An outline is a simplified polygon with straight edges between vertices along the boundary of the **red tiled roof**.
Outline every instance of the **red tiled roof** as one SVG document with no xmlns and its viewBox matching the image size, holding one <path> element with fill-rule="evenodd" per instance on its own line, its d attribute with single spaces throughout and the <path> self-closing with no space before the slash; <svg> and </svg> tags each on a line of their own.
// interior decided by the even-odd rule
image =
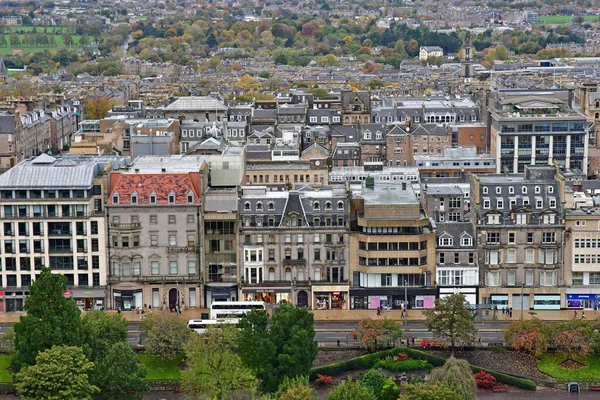
<svg viewBox="0 0 600 400">
<path fill-rule="evenodd" d="M 191 190 L 194 195 L 194 204 L 199 204 L 199 173 L 195 172 L 180 174 L 125 174 L 118 172 L 113 172 L 110 178 L 111 184 L 109 196 L 107 204 L 113 204 L 113 195 L 116 191 L 119 196 L 119 204 L 124 205 L 131 205 L 131 195 L 135 192 L 138 196 L 137 204 L 144 205 L 149 205 L 150 193 L 154 192 L 157 197 L 156 204 L 169 204 L 168 199 L 169 193 L 174 192 L 176 197 L 175 204 L 188 204 L 187 199 L 187 195 Z"/>
</svg>

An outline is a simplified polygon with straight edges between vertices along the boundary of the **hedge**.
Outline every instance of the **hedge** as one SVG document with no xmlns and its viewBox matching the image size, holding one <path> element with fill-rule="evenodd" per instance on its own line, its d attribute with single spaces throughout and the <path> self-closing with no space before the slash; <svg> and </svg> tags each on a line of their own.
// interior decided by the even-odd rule
<svg viewBox="0 0 600 400">
<path fill-rule="evenodd" d="M 426 370 L 430 371 L 433 367 L 431 364 L 423 360 L 407 359 L 408 360 L 400 361 L 396 362 L 388 360 L 382 360 L 376 363 L 373 368 L 377 369 L 382 368 L 392 372 L 405 372 L 419 370 Z"/>
<path fill-rule="evenodd" d="M 342 362 L 334 364 L 313 368 L 310 375 L 311 380 L 315 380 L 317 374 L 334 376 L 351 370 L 360 369 L 369 369 L 374 367 L 379 361 L 384 359 L 389 356 L 394 356 L 401 352 L 406 353 L 411 359 L 418 360 L 424 360 L 436 367 L 440 367 L 444 365 L 446 359 L 416 349 L 399 347 L 355 358 Z M 535 391 L 537 386 L 533 381 L 478 367 L 471 365 L 471 369 L 475 373 L 482 371 L 482 370 L 492 375 L 497 379 L 498 383 L 501 383 L 531 391 Z"/>
</svg>

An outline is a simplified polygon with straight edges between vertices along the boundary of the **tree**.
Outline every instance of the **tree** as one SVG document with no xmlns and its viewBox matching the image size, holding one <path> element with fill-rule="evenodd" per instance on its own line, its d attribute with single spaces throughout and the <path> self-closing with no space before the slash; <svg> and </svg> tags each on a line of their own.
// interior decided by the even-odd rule
<svg viewBox="0 0 600 400">
<path fill-rule="evenodd" d="M 468 303 L 463 294 L 454 294 L 441 299 L 436 299 L 434 309 L 425 310 L 424 313 L 427 319 L 426 326 L 433 333 L 434 337 L 444 339 L 449 342 L 451 350 L 451 354 L 453 357 L 456 344 L 460 342 L 474 342 L 477 331 L 474 325 L 474 319 L 471 313 L 468 309 Z"/>
<path fill-rule="evenodd" d="M 13 33 L 9 35 L 9 39 L 10 41 L 11 47 L 15 47 L 20 45 L 21 43 L 20 37 L 18 34 L 14 33 Z"/>
<path fill-rule="evenodd" d="M 433 369 L 430 375 L 431 383 L 439 382 L 453 389 L 459 396 L 461 400 L 476 400 L 476 383 L 471 370 L 468 364 L 465 360 L 460 360 L 450 356 L 442 367 Z"/>
<path fill-rule="evenodd" d="M 54 400 L 72 399 L 77 400 L 91 400 L 93 395 L 99 392 L 98 388 L 89 382 L 89 374 L 93 371 L 94 364 L 86 359 L 81 348 L 72 346 L 55 346 L 50 349 L 40 352 L 36 359 L 35 365 L 26 367 L 14 375 L 14 386 L 17 394 L 24 400 L 35 400 L 39 399 Z"/>
<path fill-rule="evenodd" d="M 66 289 L 66 277 L 61 274 L 52 275 L 50 268 L 42 268 L 40 276 L 30 287 L 30 293 L 25 302 L 24 309 L 28 315 L 20 317 L 20 321 L 14 325 L 15 335 L 15 355 L 12 361 L 13 372 L 18 372 L 22 367 L 35 364 L 37 354 L 54 346 L 78 346 L 81 342 L 81 324 L 80 311 L 72 299 L 67 299 L 63 294 Z"/>
<path fill-rule="evenodd" d="M 292 378 L 298 376 L 308 375 L 318 352 L 318 345 L 315 340 L 314 321 L 314 316 L 305 309 L 296 307 L 289 303 L 280 305 L 273 318 L 272 325 L 268 327 L 268 315 L 260 311 L 251 312 L 242 317 L 240 324 L 241 338 L 239 345 L 239 353 L 243 361 L 254 373 L 261 382 L 260 388 L 264 393 L 276 391 L 285 376 Z"/>
<path fill-rule="evenodd" d="M 84 350 L 89 360 L 96 364 L 90 377 L 90 382 L 99 388 L 101 393 L 95 397 L 101 399 L 112 398 L 110 399 L 132 400 L 141 399 L 149 390 L 148 384 L 144 379 L 146 372 L 145 367 L 137 362 L 136 355 L 127 343 L 127 321 L 119 314 L 109 315 L 102 311 L 91 311 L 85 315 L 82 321 L 82 335 L 84 346 Z"/>
<path fill-rule="evenodd" d="M 188 342 L 185 348 L 186 357 L 188 368 L 183 371 L 182 383 L 185 391 L 191 394 L 203 394 L 212 399 L 220 400 L 228 398 L 232 393 L 243 390 L 253 392 L 258 385 L 258 381 L 249 368 L 245 366 L 240 357 L 234 350 L 239 340 L 239 333 L 235 327 L 227 325 L 219 327 L 210 327 L 204 335 L 194 335 Z"/>
<path fill-rule="evenodd" d="M 407 46 L 406 47 L 406 51 L 409 56 L 414 57 L 419 54 L 419 43 L 414 39 L 410 39 Z"/>
<path fill-rule="evenodd" d="M 66 47 L 71 47 L 74 43 L 72 36 L 69 33 L 66 33 L 62 34 L 63 41 Z"/>
<path fill-rule="evenodd" d="M 333 54 L 329 54 L 318 57 L 317 56 L 316 63 L 317 65 L 321 67 L 328 67 L 339 66 L 340 64 L 339 58 Z"/>
<path fill-rule="evenodd" d="M 100 393 L 93 397 L 98 400 L 108 399 L 129 400 L 141 400 L 150 390 L 147 381 L 144 379 L 147 373 L 145 366 L 138 363 L 136 355 L 132 348 L 124 340 L 111 345 L 103 355 L 103 357 L 96 359 L 93 372 L 90 376 L 90 382 L 100 389 Z"/>
<path fill-rule="evenodd" d="M 533 319 L 533 320 L 521 322 L 516 321 L 508 325 L 504 329 L 504 335 L 505 343 L 517 351 L 530 353 L 535 356 L 537 356 L 545 352 L 548 346 L 547 338 L 545 334 L 546 328 L 544 322 L 538 319 Z"/>
<path fill-rule="evenodd" d="M 366 372 L 362 379 L 361 378 L 360 384 L 370 389 L 375 394 L 380 394 L 387 379 L 385 375 L 380 371 L 376 369 L 371 369 Z"/>
<path fill-rule="evenodd" d="M 391 379 L 387 379 L 384 384 L 380 393 L 379 399 L 383 400 L 397 400 L 400 394 L 400 391 L 396 383 Z"/>
<path fill-rule="evenodd" d="M 86 101 L 85 105 L 86 117 L 90 119 L 101 119 L 105 118 L 108 113 L 113 106 L 114 102 L 106 97 L 95 97 Z"/>
<path fill-rule="evenodd" d="M 409 58 L 405 48 L 405 44 L 403 40 L 401 39 L 399 39 L 396 43 L 394 48 L 394 52 L 398 55 L 403 59 Z"/>
<path fill-rule="evenodd" d="M 582 320 L 573 320 L 554 325 L 548 327 L 547 337 L 551 338 L 558 351 L 570 358 L 585 357 L 594 348 L 594 342 L 597 332 L 590 321 Z"/>
<path fill-rule="evenodd" d="M 289 378 L 286 376 L 283 380 L 274 396 L 271 398 L 282 400 L 316 400 L 317 395 L 313 388 L 310 385 L 308 376 L 298 376 L 294 378 Z"/>
<path fill-rule="evenodd" d="M 422 383 L 416 384 L 410 384 L 406 386 L 406 394 L 398 398 L 398 400 L 461 400 L 461 396 L 451 388 L 438 382 L 431 384 Z"/>
<path fill-rule="evenodd" d="M 358 339 L 359 348 L 360 347 L 369 351 L 374 351 L 382 347 L 391 345 L 396 340 L 402 338 L 402 331 L 399 324 L 392 320 L 385 318 L 382 320 L 374 320 L 370 318 L 367 318 L 360 321 L 358 327 L 352 331 L 352 335 Z"/>
<path fill-rule="evenodd" d="M 151 314 L 140 324 L 140 329 L 145 336 L 145 344 L 146 352 L 163 358 L 172 359 L 183 354 L 185 346 L 190 337 L 191 332 L 187 327 L 187 322 L 176 315 L 167 315 Z"/>
<path fill-rule="evenodd" d="M 244 90 L 244 91 L 259 90 L 261 89 L 261 84 L 258 80 L 258 79 L 250 75 L 246 74 L 243 74 L 238 80 L 236 84 L 236 88 L 237 87 Z"/>
<path fill-rule="evenodd" d="M 377 398 L 370 388 L 365 387 L 358 382 L 349 377 L 348 380 L 342 383 L 333 389 L 331 393 L 327 396 L 326 400 L 377 400 Z"/>
</svg>

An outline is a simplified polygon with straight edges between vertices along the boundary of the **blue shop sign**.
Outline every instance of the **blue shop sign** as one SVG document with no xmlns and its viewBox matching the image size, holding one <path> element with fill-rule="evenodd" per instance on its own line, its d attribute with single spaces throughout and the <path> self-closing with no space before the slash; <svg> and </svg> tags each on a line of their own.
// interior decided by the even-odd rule
<svg viewBox="0 0 600 400">
<path fill-rule="evenodd" d="M 600 294 L 567 294 L 567 300 L 600 300 Z"/>
</svg>

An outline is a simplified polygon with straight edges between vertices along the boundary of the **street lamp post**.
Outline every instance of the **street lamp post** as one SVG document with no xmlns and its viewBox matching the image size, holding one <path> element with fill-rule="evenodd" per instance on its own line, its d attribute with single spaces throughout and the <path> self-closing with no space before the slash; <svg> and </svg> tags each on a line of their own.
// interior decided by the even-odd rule
<svg viewBox="0 0 600 400">
<path fill-rule="evenodd" d="M 406 325 L 407 323 L 407 311 L 408 307 L 407 294 L 407 280 L 404 280 L 404 306 L 403 315 L 405 323 Z"/>
</svg>

